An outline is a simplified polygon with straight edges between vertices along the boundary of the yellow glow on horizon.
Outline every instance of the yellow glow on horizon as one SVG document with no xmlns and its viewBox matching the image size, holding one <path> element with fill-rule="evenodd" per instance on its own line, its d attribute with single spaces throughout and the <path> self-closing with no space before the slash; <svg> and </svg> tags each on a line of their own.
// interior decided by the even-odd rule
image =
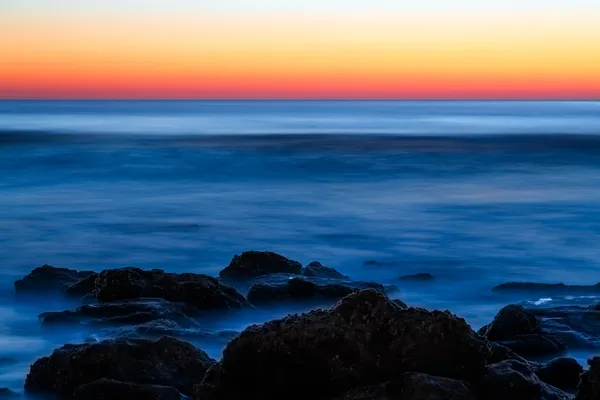
<svg viewBox="0 0 600 400">
<path fill-rule="evenodd" d="M 0 21 L 0 97 L 134 97 L 233 98 L 296 97 L 332 98 L 519 97 L 600 97 L 600 11 L 587 13 L 570 13 L 469 15 L 429 14 L 361 15 L 355 14 L 293 15 L 289 14 L 249 15 L 215 13 L 188 17 L 123 15 L 119 18 L 110 15 L 80 16 L 53 15 L 44 19 L 34 16 Z"/>
</svg>

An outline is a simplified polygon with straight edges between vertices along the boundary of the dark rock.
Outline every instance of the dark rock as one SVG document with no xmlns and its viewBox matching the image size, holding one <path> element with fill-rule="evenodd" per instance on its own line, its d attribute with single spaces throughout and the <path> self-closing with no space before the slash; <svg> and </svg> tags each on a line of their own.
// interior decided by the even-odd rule
<svg viewBox="0 0 600 400">
<path fill-rule="evenodd" d="M 432 274 L 428 273 L 417 273 L 417 274 L 402 276 L 398 278 L 398 280 L 403 281 L 430 281 L 435 279 L 435 278 Z"/>
<path fill-rule="evenodd" d="M 255 305 L 277 305 L 285 302 L 300 301 L 316 301 L 323 300 L 336 301 L 360 289 L 352 288 L 339 284 L 319 285 L 301 278 L 294 278 L 289 280 L 284 284 L 274 285 L 259 283 L 252 285 L 247 295 L 248 301 Z"/>
<path fill-rule="evenodd" d="M 278 254 L 270 252 L 252 251 L 247 251 L 239 255 L 235 255 L 228 266 L 218 274 L 223 279 L 240 280 L 251 279 L 259 276 L 277 273 L 283 273 L 300 275 L 302 271 L 302 266 L 299 262 L 288 259 Z"/>
<path fill-rule="evenodd" d="M 403 309 L 380 292 L 372 290 L 364 290 L 345 297 L 330 310 L 318 310 L 300 315 L 293 315 L 258 326 L 251 326 L 231 341 L 224 350 L 222 360 L 208 371 L 196 393 L 196 399 L 232 399 L 245 398 L 280 399 L 293 393 L 299 398 L 334 396 L 360 386 L 390 380 L 405 372 L 414 371 L 468 381 L 481 375 L 490 353 L 487 344 L 476 335 L 464 320 L 446 312 L 413 308 Z"/>
<path fill-rule="evenodd" d="M 558 358 L 551 361 L 540 367 L 535 368 L 535 372 L 539 379 L 548 384 L 564 390 L 575 390 L 579 382 L 580 374 L 583 373 L 583 368 L 574 358 Z"/>
<path fill-rule="evenodd" d="M 522 335 L 518 335 L 509 340 L 498 341 L 500 344 L 510 349 L 521 356 L 528 357 L 534 357 L 560 354 L 566 350 L 566 344 L 557 336 L 549 334 L 535 333 L 537 334 Z"/>
<path fill-rule="evenodd" d="M 331 400 L 476 400 L 467 383 L 447 378 L 432 376 L 420 373 L 406 373 L 398 380 L 372 385 L 355 388 Z"/>
<path fill-rule="evenodd" d="M 252 280 L 250 284 L 284 285 L 286 285 L 290 279 L 298 278 L 312 282 L 318 285 L 328 285 L 333 283 L 357 289 L 372 289 L 387 293 L 392 293 L 399 290 L 397 286 L 391 285 L 384 285 L 378 282 L 360 281 L 337 279 L 334 280 L 329 278 L 309 277 L 298 275 L 283 274 L 279 273 L 275 274 L 264 275 Z M 252 286 L 249 284 L 248 289 Z"/>
<path fill-rule="evenodd" d="M 167 319 L 174 321 L 186 327 L 194 327 L 198 324 L 188 316 L 199 313 L 198 309 L 184 303 L 169 302 L 163 299 L 135 299 L 109 303 L 100 303 L 80 306 L 77 310 L 56 312 L 47 312 L 40 315 L 43 325 L 72 324 L 108 325 L 138 324 L 156 320 Z"/>
<path fill-rule="evenodd" d="M 403 389 L 402 391 L 403 395 L 402 399 L 419 400 L 476 400 L 468 385 L 461 381 L 441 377 L 437 377 L 419 373 L 408 373 L 404 375 Z"/>
<path fill-rule="evenodd" d="M 580 375 L 580 380 L 575 397 L 575 400 L 596 400 L 600 399 L 600 357 L 596 356 L 588 360 L 589 369 Z"/>
<path fill-rule="evenodd" d="M 0 388 L 0 399 L 17 398 L 21 397 L 19 394 L 13 391 L 8 388 Z"/>
<path fill-rule="evenodd" d="M 315 260 L 302 269 L 301 274 L 307 277 L 316 277 L 334 279 L 349 279 L 348 277 L 342 274 L 335 269 L 323 266 L 323 265 Z"/>
<path fill-rule="evenodd" d="M 61 397 L 70 396 L 78 387 L 104 378 L 133 383 L 172 386 L 184 394 L 190 394 L 194 385 L 198 383 L 205 372 L 215 362 L 207 354 L 188 343 L 169 337 L 164 337 L 156 341 L 138 339 L 127 340 L 117 339 L 92 344 L 66 345 L 54 351 L 50 356 L 39 359 L 31 367 L 25 383 L 25 389 L 30 393 L 49 394 Z"/>
<path fill-rule="evenodd" d="M 398 299 L 392 299 L 391 301 L 397 305 L 401 308 L 404 309 L 408 308 L 407 304 L 402 301 Z"/>
<path fill-rule="evenodd" d="M 508 305 L 500 310 L 490 324 L 481 328 L 478 333 L 484 336 L 491 341 L 495 341 L 511 339 L 518 335 L 523 335 L 535 333 L 539 331 L 538 323 L 536 317 L 519 305 Z"/>
<path fill-rule="evenodd" d="M 490 342 L 489 344 L 491 351 L 491 355 L 488 361 L 489 364 L 493 364 L 501 362 L 507 360 L 516 360 L 527 364 L 527 360 L 517 354 L 512 350 L 498 343 Z"/>
<path fill-rule="evenodd" d="M 91 271 L 80 271 L 64 268 L 58 268 L 46 265 L 35 269 L 29 274 L 22 279 L 16 281 L 14 285 L 17 292 L 46 292 L 50 291 L 63 292 L 70 286 L 76 283 L 94 273 Z"/>
<path fill-rule="evenodd" d="M 70 285 L 65 289 L 65 293 L 69 296 L 76 297 L 82 297 L 88 295 L 92 295 L 95 290 L 95 285 L 98 274 L 96 273 L 92 273 L 80 280 Z"/>
<path fill-rule="evenodd" d="M 531 311 L 525 309 L 519 305 L 508 305 L 499 311 L 491 323 L 481 328 L 478 333 L 490 341 L 497 342 L 518 354 L 518 355 L 528 357 L 556 354 L 563 352 L 566 348 L 565 342 L 559 337 L 540 328 L 537 318 Z"/>
<path fill-rule="evenodd" d="M 149 298 L 161 298 L 169 301 L 186 303 L 204 311 L 234 309 L 241 308 L 247 305 L 246 299 L 235 289 L 221 283 L 215 278 L 204 275 L 185 273 L 181 274 L 167 273 L 161 270 L 153 270 L 147 271 L 136 268 L 129 267 L 127 268 L 101 271 L 96 281 L 96 295 L 98 300 L 102 302 L 111 302 L 144 297 Z"/>
<path fill-rule="evenodd" d="M 502 362 L 490 365 L 486 367 L 486 371 L 482 379 L 477 385 L 477 392 L 478 398 L 489 400 L 568 400 L 572 398 L 567 394 L 558 389 L 544 383 L 536 376 L 533 370 L 528 364 L 514 360 L 507 360 Z"/>
<path fill-rule="evenodd" d="M 101 379 L 91 383 L 83 385 L 76 389 L 73 396 L 73 400 L 100 400 L 113 399 L 142 400 L 181 400 L 181 395 L 178 390 L 172 387 L 155 385 L 142 385 L 108 379 Z"/>
<path fill-rule="evenodd" d="M 498 292 L 534 292 L 538 294 L 544 293 L 551 294 L 582 293 L 600 293 L 600 283 L 592 286 L 582 285 L 566 285 L 563 283 L 551 284 L 543 283 L 521 282 L 507 282 L 494 287 L 491 291 Z"/>
</svg>

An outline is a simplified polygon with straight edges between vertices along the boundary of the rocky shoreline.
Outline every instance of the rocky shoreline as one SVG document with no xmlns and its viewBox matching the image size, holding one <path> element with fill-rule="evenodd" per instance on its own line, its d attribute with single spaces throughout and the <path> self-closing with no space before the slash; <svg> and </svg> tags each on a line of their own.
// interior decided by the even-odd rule
<svg viewBox="0 0 600 400">
<path fill-rule="evenodd" d="M 33 363 L 25 381 L 25 394 L 50 398 L 86 400 L 115 398 L 162 400 L 189 398 L 196 400 L 276 399 L 371 400 L 492 400 L 499 399 L 524 400 L 600 400 L 600 358 L 592 358 L 586 371 L 572 358 L 561 357 L 568 348 L 596 348 L 600 331 L 600 306 L 527 309 L 519 305 L 506 305 L 490 323 L 476 332 L 463 319 L 449 312 L 412 307 L 389 297 L 399 289 L 374 282 L 356 281 L 315 261 L 305 267 L 276 253 L 249 251 L 235 256 L 217 278 L 200 274 L 184 273 L 180 274 L 129 267 L 98 272 L 41 266 L 14 284 L 18 295 L 46 293 L 81 300 L 75 309 L 40 314 L 42 328 L 77 326 L 111 339 L 65 345 Z M 273 307 L 283 304 L 304 304 L 315 309 L 250 326 L 241 332 L 207 330 L 201 322 L 212 315 Z M 212 337 L 227 344 L 219 361 L 185 340 L 196 337 Z M 528 284 L 536 290 L 558 290 L 556 285 L 508 283 L 493 290 L 524 290 Z M 435 280 L 432 275 L 425 273 L 399 278 L 404 281 Z M 561 285 L 559 291 L 594 289 Z M 0 389 L 0 398 L 19 395 Z M 535 359 L 541 356 L 554 359 L 543 364 Z"/>
</svg>

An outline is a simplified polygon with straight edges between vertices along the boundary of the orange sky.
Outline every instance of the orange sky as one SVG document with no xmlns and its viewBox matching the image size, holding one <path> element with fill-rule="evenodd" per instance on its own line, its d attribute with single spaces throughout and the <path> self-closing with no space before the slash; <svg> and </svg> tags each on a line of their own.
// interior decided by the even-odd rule
<svg viewBox="0 0 600 400">
<path fill-rule="evenodd" d="M 214 11 L 169 13 L 101 12 L 47 12 L 23 10 L 0 11 L 0 98 L 596 98 L 600 98 L 600 8 L 566 10 L 462 13 L 423 11 L 397 12 L 347 12 L 295 13 L 286 11 L 251 13 Z"/>
</svg>

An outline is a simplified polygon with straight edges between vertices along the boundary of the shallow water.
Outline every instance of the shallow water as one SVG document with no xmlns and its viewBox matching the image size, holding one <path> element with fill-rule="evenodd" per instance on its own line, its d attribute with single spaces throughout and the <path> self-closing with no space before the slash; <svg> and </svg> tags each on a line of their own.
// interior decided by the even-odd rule
<svg viewBox="0 0 600 400">
<path fill-rule="evenodd" d="M 40 330 L 37 314 L 71 307 L 60 299 L 15 299 L 11 283 L 41 264 L 96 270 L 126 266 L 217 274 L 236 253 L 250 249 L 275 251 L 305 264 L 316 259 L 355 279 L 397 284 L 401 289 L 395 296 L 412 305 L 452 310 L 477 328 L 489 321 L 501 306 L 516 301 L 540 303 L 539 295 L 500 295 L 490 292 L 493 285 L 512 280 L 590 284 L 600 283 L 600 103 L 594 102 L 0 102 L 0 329 L 0 357 L 16 357 L 18 365 L 0 365 L 0 385 L 20 389 L 30 362 L 61 344 L 85 340 L 85 334 L 74 330 L 50 332 Z M 214 329 L 237 329 L 290 311 L 280 310 L 214 321 Z M 398 276 L 427 271 L 437 276 L 432 283 L 397 282 Z M 547 304 L 592 303 L 596 298 L 542 298 Z M 213 356 L 218 358 L 222 344 L 200 343 Z M 573 353 L 583 363 L 592 350 Z M 368 260 L 380 261 L 381 266 L 363 265 Z"/>
</svg>

